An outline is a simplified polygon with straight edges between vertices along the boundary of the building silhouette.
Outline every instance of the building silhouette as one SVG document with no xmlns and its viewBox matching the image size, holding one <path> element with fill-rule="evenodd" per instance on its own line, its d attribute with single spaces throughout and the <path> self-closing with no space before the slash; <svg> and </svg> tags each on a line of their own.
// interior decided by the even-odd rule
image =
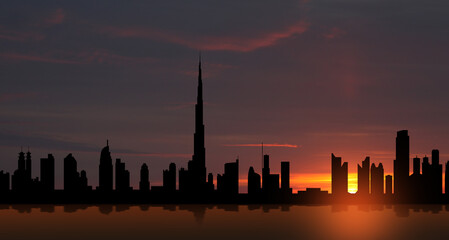
<svg viewBox="0 0 449 240">
<path fill-rule="evenodd" d="M 391 175 L 386 175 L 385 180 L 385 193 L 390 196 L 393 194 L 393 176 Z"/>
<path fill-rule="evenodd" d="M 149 169 L 147 165 L 147 164 L 143 163 L 141 167 L 140 174 L 139 190 L 144 191 L 149 191 L 150 189 L 149 173 Z"/>
<path fill-rule="evenodd" d="M 253 167 L 252 166 L 249 168 L 248 175 L 248 194 L 252 195 L 255 194 L 259 194 L 261 191 L 261 179 L 260 174 L 259 174 L 255 172 Z"/>
<path fill-rule="evenodd" d="M 417 199 L 425 193 L 426 189 L 426 183 L 422 174 L 421 173 L 421 160 L 420 158 L 416 156 L 413 160 L 413 172 L 410 176 L 409 178 L 411 187 L 410 188 L 410 197 Z"/>
<path fill-rule="evenodd" d="M 377 167 L 376 166 L 374 163 L 372 163 L 371 168 L 371 195 L 375 197 L 381 197 L 384 193 L 384 169 L 382 163 L 379 163 Z"/>
<path fill-rule="evenodd" d="M 203 105 L 202 82 L 201 59 L 200 57 L 199 62 L 198 74 L 198 78 L 197 101 L 195 107 L 195 122 L 194 145 L 194 153 L 192 157 L 192 160 L 188 162 L 187 170 L 182 167 L 179 173 L 179 186 L 180 191 L 185 192 L 193 192 L 197 194 L 203 194 L 208 192 L 211 188 L 210 183 L 206 181 L 206 168 L 205 161 L 206 163 L 205 146 L 205 133 L 203 119 Z"/>
<path fill-rule="evenodd" d="M 271 174 L 270 169 L 270 162 L 269 155 L 264 155 L 263 158 L 264 162 L 263 160 L 262 179 L 262 190 L 264 194 L 275 194 L 279 192 L 279 174 Z"/>
<path fill-rule="evenodd" d="M 433 150 L 432 151 L 432 163 L 430 167 L 431 167 L 431 193 L 433 197 L 439 197 L 442 193 L 442 180 L 443 182 L 442 173 L 442 166 L 439 162 L 439 150 L 435 149 Z"/>
<path fill-rule="evenodd" d="M 64 190 L 68 192 L 73 192 L 84 191 L 89 190 L 86 173 L 84 170 L 80 172 L 78 172 L 77 167 L 77 162 L 76 160 L 70 152 L 64 159 Z"/>
<path fill-rule="evenodd" d="M 362 161 L 362 166 L 358 165 L 358 189 L 357 194 L 365 197 L 369 195 L 370 193 L 370 158 L 366 157 L 364 161 Z"/>
<path fill-rule="evenodd" d="M 108 140 L 107 145 L 102 149 L 100 158 L 99 173 L 99 185 L 97 189 L 101 191 L 112 191 L 113 187 L 113 168 L 111 154 L 109 150 Z"/>
<path fill-rule="evenodd" d="M 348 163 L 346 162 L 345 161 L 342 165 L 342 161 L 341 157 L 336 157 L 333 153 L 331 156 L 332 168 L 331 172 L 332 176 L 332 195 L 337 197 L 341 197 L 347 195 L 348 193 Z"/>
<path fill-rule="evenodd" d="M 29 148 L 26 154 L 25 167 L 25 177 L 28 185 L 29 185 L 32 178 L 32 167 L 31 154 L 29 150 Z"/>
<path fill-rule="evenodd" d="M 396 156 L 393 163 L 393 175 L 384 176 L 383 164 L 370 164 L 370 157 L 366 157 L 358 167 L 358 194 L 348 194 L 348 162 L 342 162 L 342 158 L 331 154 L 331 185 L 332 195 L 318 188 L 308 188 L 293 195 L 290 183 L 290 162 L 281 162 L 281 174 L 273 174 L 270 169 L 270 155 L 262 155 L 262 171 L 260 176 L 251 166 L 248 172 L 248 194 L 239 194 L 239 160 L 224 164 L 224 174 L 217 174 L 217 190 L 214 189 L 214 175 L 206 172 L 205 135 L 203 113 L 203 97 L 201 63 L 201 57 L 199 63 L 197 99 L 195 106 L 195 118 L 194 149 L 192 157 L 188 162 L 187 167 L 179 169 L 178 186 L 177 190 L 176 163 L 170 163 L 168 169 L 163 171 L 163 186 L 152 186 L 150 191 L 149 169 L 147 164 L 142 164 L 140 171 L 139 191 L 134 191 L 130 183 L 130 173 L 120 158 L 115 161 L 115 191 L 113 191 L 114 178 L 112 160 L 108 142 L 101 151 L 99 169 L 99 182 L 96 192 L 89 187 L 86 171 L 78 172 L 76 160 L 70 152 L 64 159 L 64 190 L 55 190 L 55 160 L 52 154 L 40 159 L 40 178 L 32 178 L 32 161 L 29 149 L 26 154 L 21 150 L 18 157 L 17 168 L 11 176 L 4 171 L 0 171 L 0 203 L 92 203 L 96 204 L 107 203 L 133 203 L 137 204 L 158 203 L 263 203 L 287 204 L 298 203 L 325 203 L 340 202 L 356 203 L 361 200 L 382 203 L 449 203 L 449 161 L 446 162 L 445 195 L 443 195 L 443 167 L 439 160 L 439 150 L 433 149 L 431 155 L 431 164 L 427 156 L 422 157 L 422 163 L 418 155 L 413 160 L 413 172 L 410 176 L 410 139 L 407 130 L 398 131 L 396 137 Z M 112 211 L 112 206 L 101 206 L 101 211 L 108 213 Z M 118 211 L 129 209 L 127 205 L 117 206 Z M 223 209 L 234 209 L 227 206 Z"/>
<path fill-rule="evenodd" d="M 2 170 L 1 172 L 0 170 L 0 192 L 4 193 L 9 191 L 10 189 L 10 174 Z"/>
<path fill-rule="evenodd" d="M 409 186 L 409 161 L 410 157 L 409 156 L 410 152 L 409 143 L 410 142 L 407 130 L 402 130 L 397 132 L 396 143 L 396 158 L 394 161 L 394 192 L 396 197 L 406 199 L 410 191 Z"/>
<path fill-rule="evenodd" d="M 227 163 L 225 163 L 224 168 L 224 174 L 222 175 L 218 174 L 217 177 L 217 191 L 222 194 L 225 194 L 229 196 L 232 195 L 237 195 L 238 193 L 239 187 L 239 162 L 238 158 L 235 162 Z"/>
<path fill-rule="evenodd" d="M 164 190 L 168 192 L 172 192 L 176 191 L 176 164 L 174 163 L 170 163 L 169 165 L 169 169 L 163 171 L 163 186 Z"/>
<path fill-rule="evenodd" d="M 288 195 L 292 193 L 292 188 L 290 188 L 290 162 L 284 162 L 281 162 L 281 190 L 283 193 Z"/>
<path fill-rule="evenodd" d="M 55 160 L 52 154 L 48 154 L 48 158 L 41 158 L 40 161 L 40 175 L 41 179 L 40 186 L 44 191 L 54 191 L 55 187 Z"/>
<path fill-rule="evenodd" d="M 126 170 L 125 163 L 121 162 L 121 159 L 117 158 L 116 161 L 115 168 L 115 172 L 116 182 L 115 189 L 118 191 L 129 191 L 133 189 L 130 186 L 130 174 L 128 170 Z"/>
</svg>

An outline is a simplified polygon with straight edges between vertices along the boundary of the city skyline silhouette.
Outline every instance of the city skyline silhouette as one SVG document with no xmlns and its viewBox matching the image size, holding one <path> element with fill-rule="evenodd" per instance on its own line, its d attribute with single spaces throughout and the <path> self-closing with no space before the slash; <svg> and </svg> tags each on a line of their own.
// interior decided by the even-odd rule
<svg viewBox="0 0 449 240">
<path fill-rule="evenodd" d="M 130 172 L 126 168 L 126 162 L 117 157 L 114 167 L 108 140 L 101 151 L 99 165 L 99 181 L 96 189 L 89 185 L 86 170 L 78 172 L 76 159 L 71 152 L 64 159 L 64 190 L 55 190 L 55 158 L 50 152 L 47 158 L 40 158 L 40 177 L 33 178 L 31 153 L 29 149 L 26 154 L 22 151 L 19 153 L 17 169 L 12 174 L 0 171 L 0 184 L 3 197 L 0 201 L 4 203 L 200 203 L 297 203 L 301 204 L 308 203 L 319 204 L 328 203 L 449 203 L 449 194 L 443 193 L 443 168 L 439 160 L 439 152 L 436 148 L 431 151 L 431 164 L 428 157 L 424 155 L 422 163 L 418 156 L 413 158 L 413 173 L 410 175 L 410 138 L 407 130 L 398 130 L 396 140 L 396 156 L 393 175 L 385 175 L 383 164 L 371 163 L 368 155 L 358 168 L 358 191 L 351 195 L 348 190 L 348 162 L 343 162 L 342 158 L 331 153 L 331 191 L 306 187 L 305 191 L 292 192 L 290 185 L 290 161 L 281 161 L 281 174 L 273 174 L 270 169 L 270 155 L 264 154 L 262 142 L 262 172 L 257 174 L 252 165 L 248 171 L 247 194 L 239 193 L 239 157 L 233 162 L 224 163 L 224 172 L 215 175 L 206 171 L 205 126 L 203 118 L 203 93 L 202 64 L 200 55 L 198 69 L 197 96 L 195 107 L 195 115 L 194 148 L 192 158 L 188 162 L 187 168 L 177 168 L 175 163 L 170 163 L 168 169 L 163 171 L 163 186 L 151 185 L 149 177 L 151 171 L 147 164 L 141 164 L 139 189 L 134 190 L 130 183 Z M 449 171 L 449 161 L 447 161 L 445 171 Z M 444 177 L 445 183 L 449 181 Z M 446 189 L 449 184 L 444 184 Z"/>
<path fill-rule="evenodd" d="M 55 240 L 104 239 L 209 239 L 218 240 L 241 239 L 411 240 L 418 239 L 447 240 L 449 216 L 449 80 L 449 1 L 387 0 L 336 0 L 192 1 L 26 0 L 22 1 L 2 1 L 0 10 L 0 217 L 2 238 L 10 240 L 37 239 Z"/>
</svg>

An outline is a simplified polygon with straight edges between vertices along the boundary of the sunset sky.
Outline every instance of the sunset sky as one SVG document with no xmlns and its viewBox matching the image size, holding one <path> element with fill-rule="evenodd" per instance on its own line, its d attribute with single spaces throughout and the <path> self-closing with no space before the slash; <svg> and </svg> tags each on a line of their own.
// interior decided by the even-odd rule
<svg viewBox="0 0 449 240">
<path fill-rule="evenodd" d="M 109 141 L 113 159 L 121 158 L 130 172 L 132 185 L 138 188 L 139 168 L 144 163 L 149 164 L 151 185 L 162 184 L 162 171 L 172 162 L 185 168 L 193 152 L 194 112 L 197 82 L 198 52 L 203 52 L 204 113 L 206 137 L 206 164 L 209 171 L 215 174 L 224 172 L 223 163 L 240 159 L 241 191 L 246 191 L 246 181 L 249 165 L 261 172 L 261 141 L 265 144 L 265 153 L 270 154 L 272 171 L 280 172 L 280 161 L 291 161 L 292 187 L 297 190 L 307 187 L 321 187 L 330 191 L 331 152 L 349 162 L 350 190 L 355 191 L 357 165 L 368 155 L 373 163 L 383 162 L 386 174 L 393 172 L 396 130 L 409 129 L 412 157 L 430 155 L 432 149 L 439 148 L 442 164 L 449 160 L 449 2 L 445 0 L 422 1 L 412 0 L 378 0 L 218 1 L 212 0 L 184 1 L 1 1 L 0 10 L 0 168 L 12 173 L 17 167 L 17 157 L 22 145 L 25 151 L 29 145 L 33 158 L 33 176 L 39 176 L 39 159 L 52 152 L 56 159 L 56 188 L 62 188 L 63 157 L 72 152 L 78 163 L 78 168 L 86 170 L 90 185 L 98 185 L 98 167 L 101 148 Z"/>
</svg>

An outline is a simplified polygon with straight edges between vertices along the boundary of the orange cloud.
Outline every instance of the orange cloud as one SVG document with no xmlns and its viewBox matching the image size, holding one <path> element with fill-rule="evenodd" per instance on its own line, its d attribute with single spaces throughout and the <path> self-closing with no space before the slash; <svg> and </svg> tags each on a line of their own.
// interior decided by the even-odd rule
<svg viewBox="0 0 449 240">
<path fill-rule="evenodd" d="M 128 156 L 145 157 L 151 157 L 168 158 L 188 158 L 192 156 L 191 154 L 186 154 L 168 153 L 122 153 L 118 152 L 120 153 L 113 153 L 115 154 L 124 156 Z"/>
<path fill-rule="evenodd" d="M 270 144 L 265 144 L 264 142 L 263 146 L 266 147 L 281 147 L 294 148 L 298 148 L 298 145 L 288 144 L 280 144 L 276 143 Z M 233 147 L 260 147 L 263 145 L 259 144 L 225 144 L 222 146 Z"/>
<path fill-rule="evenodd" d="M 165 41 L 189 47 L 189 48 L 205 50 L 222 50 L 242 52 L 249 52 L 257 49 L 274 45 L 280 40 L 304 33 L 308 27 L 308 22 L 300 21 L 283 29 L 276 31 L 260 34 L 257 36 L 250 37 L 238 36 L 190 36 L 175 32 L 171 32 L 157 29 L 138 27 L 127 27 L 129 28 L 111 26 L 100 29 L 104 34 L 116 37 L 131 38 L 140 38 Z"/>
</svg>

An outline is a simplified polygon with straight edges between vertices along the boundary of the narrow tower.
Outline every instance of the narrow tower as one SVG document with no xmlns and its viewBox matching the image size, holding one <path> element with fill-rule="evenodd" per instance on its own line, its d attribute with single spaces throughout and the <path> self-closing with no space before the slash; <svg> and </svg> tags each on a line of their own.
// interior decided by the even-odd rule
<svg viewBox="0 0 449 240">
<path fill-rule="evenodd" d="M 198 81 L 197 98 L 197 102 L 195 106 L 195 122 L 194 145 L 194 153 L 192 157 L 192 167 L 194 178 L 196 180 L 192 181 L 200 185 L 205 183 L 206 179 L 205 154 L 205 138 L 203 118 L 203 107 L 202 84 L 201 57 L 200 54 L 199 61 L 199 70 Z"/>
</svg>

